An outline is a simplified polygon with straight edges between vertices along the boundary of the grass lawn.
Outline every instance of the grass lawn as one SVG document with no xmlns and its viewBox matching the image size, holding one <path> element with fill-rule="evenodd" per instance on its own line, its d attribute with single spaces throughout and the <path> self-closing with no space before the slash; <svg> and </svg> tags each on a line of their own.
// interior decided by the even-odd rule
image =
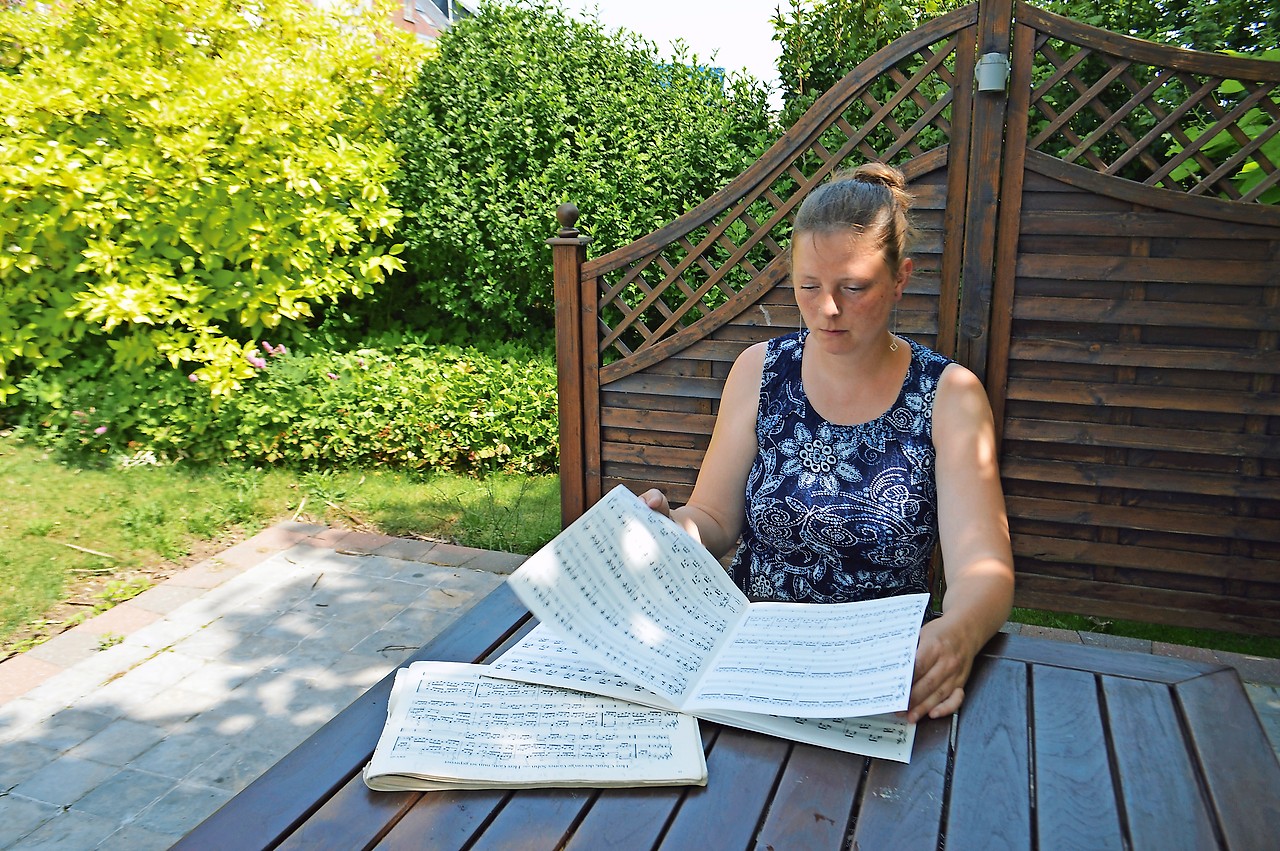
<svg viewBox="0 0 1280 851">
<path fill-rule="evenodd" d="M 386 471 L 307 473 L 229 465 L 209 468 L 142 466 L 96 470 L 68 467 L 10 435 L 0 435 L 0 660 L 135 595 L 184 566 L 215 553 L 281 519 L 292 519 L 457 542 L 469 546 L 530 554 L 559 531 L 559 495 L 557 477 L 494 476 L 483 479 L 440 473 L 421 474 Z"/>
<path fill-rule="evenodd" d="M 560 531 L 558 478 L 498 475 L 481 479 L 438 472 L 412 473 L 383 470 L 302 473 L 231 465 L 205 468 L 143 466 L 97 470 L 69 468 L 10 435 L 0 435 L 0 659 L 21 651 L 89 616 L 132 597 L 186 565 L 213 554 L 281 519 L 295 519 L 399 535 L 438 539 L 486 549 L 530 554 Z M 1018 608 L 1013 620 L 1037 625 L 1106 633 L 1280 658 L 1280 639 L 1092 618 Z"/>
<path fill-rule="evenodd" d="M 1276 638 L 1119 620 L 1114 621 L 1072 614 L 1014 608 L 1011 620 L 1021 623 L 1071 630 L 1116 635 L 1182 645 L 1195 646 L 1280 659 L 1280 638 Z"/>
</svg>

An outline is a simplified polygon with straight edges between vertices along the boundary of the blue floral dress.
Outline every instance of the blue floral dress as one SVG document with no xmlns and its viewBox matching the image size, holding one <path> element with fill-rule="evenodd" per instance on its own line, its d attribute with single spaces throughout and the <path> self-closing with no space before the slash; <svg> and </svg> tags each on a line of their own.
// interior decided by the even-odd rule
<svg viewBox="0 0 1280 851">
<path fill-rule="evenodd" d="M 769 340 L 764 362 L 756 429 L 759 449 L 746 483 L 746 507 L 742 538 L 730 570 L 735 581 L 751 599 L 813 603 L 844 602 L 928 591 L 928 570 L 938 535 L 935 451 L 932 439 L 932 408 L 939 377 L 950 360 L 912 341 L 912 359 L 900 393 L 888 411 L 871 422 L 844 426 L 826 421 L 809 405 L 801 380 L 801 362 L 807 331 Z"/>
</svg>

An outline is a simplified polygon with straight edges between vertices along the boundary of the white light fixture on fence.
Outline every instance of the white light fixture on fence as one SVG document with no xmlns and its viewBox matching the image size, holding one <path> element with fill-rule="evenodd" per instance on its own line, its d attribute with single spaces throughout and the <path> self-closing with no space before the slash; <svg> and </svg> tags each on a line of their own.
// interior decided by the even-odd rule
<svg viewBox="0 0 1280 851">
<path fill-rule="evenodd" d="M 975 70 L 978 91 L 1001 91 L 1005 89 L 1010 73 L 1010 64 L 1008 58 L 1002 53 L 995 52 L 982 55 L 978 61 Z"/>
</svg>

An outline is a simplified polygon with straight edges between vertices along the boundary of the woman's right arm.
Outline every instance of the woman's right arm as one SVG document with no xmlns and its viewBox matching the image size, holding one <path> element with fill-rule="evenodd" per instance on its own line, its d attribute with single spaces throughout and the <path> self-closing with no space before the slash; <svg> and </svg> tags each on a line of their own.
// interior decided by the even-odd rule
<svg viewBox="0 0 1280 851">
<path fill-rule="evenodd" d="M 670 509 L 665 495 L 657 489 L 651 489 L 640 496 L 651 508 L 670 516 L 718 558 L 734 546 L 741 532 L 745 500 L 745 484 L 757 451 L 756 426 L 761 380 L 766 344 L 761 342 L 745 350 L 735 362 L 726 381 L 710 443 L 688 504 L 674 510 Z"/>
</svg>

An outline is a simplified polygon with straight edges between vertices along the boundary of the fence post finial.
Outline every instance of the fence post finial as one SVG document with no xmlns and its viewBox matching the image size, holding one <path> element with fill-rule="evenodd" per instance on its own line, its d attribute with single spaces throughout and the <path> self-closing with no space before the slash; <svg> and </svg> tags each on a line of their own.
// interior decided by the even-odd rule
<svg viewBox="0 0 1280 851">
<path fill-rule="evenodd" d="M 557 236 L 562 239 L 571 239 L 576 238 L 581 234 L 575 226 L 580 214 L 578 208 L 573 203 L 564 203 L 557 208 L 556 217 L 560 227 Z"/>
</svg>

